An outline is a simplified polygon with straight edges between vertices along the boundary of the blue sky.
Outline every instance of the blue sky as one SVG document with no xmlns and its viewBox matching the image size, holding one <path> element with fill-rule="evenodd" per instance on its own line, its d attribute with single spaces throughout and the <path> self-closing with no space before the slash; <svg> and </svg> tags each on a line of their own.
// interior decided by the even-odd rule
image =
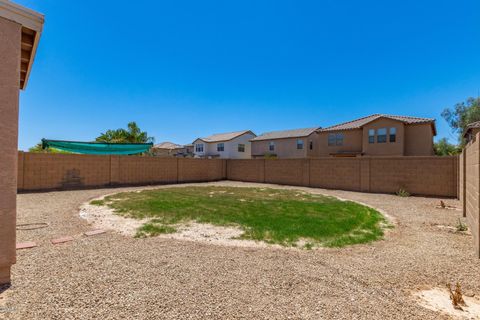
<svg viewBox="0 0 480 320">
<path fill-rule="evenodd" d="M 480 1 L 405 0 L 399 1 L 284 0 L 201 1 L 191 0 L 161 1 L 97 1 L 19 0 L 15 1 L 45 14 L 46 23 L 27 90 L 21 94 L 20 128 L 19 148 L 25 150 L 43 138 L 90 141 L 105 129 L 124 127 L 130 121 L 135 121 L 159 142 L 189 143 L 197 137 L 214 133 L 250 129 L 258 134 L 266 131 L 329 125 L 374 113 L 384 113 L 436 118 L 439 136 L 456 140 L 440 114 L 442 110 L 480 92 Z"/>
</svg>

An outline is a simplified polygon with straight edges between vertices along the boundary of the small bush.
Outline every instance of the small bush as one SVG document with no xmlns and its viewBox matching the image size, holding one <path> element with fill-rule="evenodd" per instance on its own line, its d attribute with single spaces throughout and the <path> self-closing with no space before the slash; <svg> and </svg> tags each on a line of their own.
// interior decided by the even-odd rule
<svg viewBox="0 0 480 320">
<path fill-rule="evenodd" d="M 410 195 L 410 193 L 404 189 L 402 188 L 401 188 L 397 191 L 396 195 L 397 193 L 397 196 L 402 197 L 409 197 Z"/>
<path fill-rule="evenodd" d="M 466 304 L 463 298 L 463 297 L 460 284 L 457 282 L 455 286 L 455 290 L 452 290 L 451 285 L 447 283 L 447 289 L 449 290 L 450 296 L 451 301 L 454 308 L 459 310 L 463 310 L 462 306 L 463 307 L 466 307 Z"/>
<path fill-rule="evenodd" d="M 460 218 L 459 218 L 457 223 L 456 228 L 458 232 L 463 232 L 468 230 L 468 229 L 467 225 L 460 220 Z"/>
</svg>

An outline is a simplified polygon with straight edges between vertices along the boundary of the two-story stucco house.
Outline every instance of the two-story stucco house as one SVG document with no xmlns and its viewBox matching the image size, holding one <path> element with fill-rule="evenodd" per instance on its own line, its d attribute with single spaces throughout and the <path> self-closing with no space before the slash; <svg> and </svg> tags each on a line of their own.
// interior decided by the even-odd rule
<svg viewBox="0 0 480 320">
<path fill-rule="evenodd" d="M 311 128 L 277 131 L 265 133 L 251 140 L 252 144 L 252 158 L 276 157 L 277 158 L 306 158 L 311 156 L 317 146 L 314 140 L 316 135 L 316 130 L 320 129 L 320 127 Z"/>
<path fill-rule="evenodd" d="M 194 157 L 199 158 L 213 158 L 236 159 L 251 159 L 251 144 L 250 140 L 257 136 L 250 130 L 241 131 L 228 133 L 215 134 L 205 138 L 198 138 L 193 143 L 194 151 Z"/>
<path fill-rule="evenodd" d="M 404 116 L 399 116 L 380 114 L 375 114 L 369 116 L 318 130 L 314 143 L 319 147 L 315 148 L 313 156 L 316 157 L 335 156 L 339 157 L 366 156 L 429 156 L 434 155 L 433 142 L 433 138 L 436 134 L 435 119 Z"/>
</svg>

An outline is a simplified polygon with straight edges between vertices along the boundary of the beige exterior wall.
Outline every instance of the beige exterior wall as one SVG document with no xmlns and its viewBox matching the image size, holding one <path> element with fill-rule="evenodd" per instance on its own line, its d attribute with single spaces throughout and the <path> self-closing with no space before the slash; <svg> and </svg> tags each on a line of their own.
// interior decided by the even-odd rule
<svg viewBox="0 0 480 320">
<path fill-rule="evenodd" d="M 404 156 L 405 135 L 405 126 L 402 122 L 389 119 L 382 118 L 369 123 L 363 127 L 362 137 L 363 145 L 363 151 L 364 155 L 373 156 Z M 382 128 L 387 129 L 387 141 L 384 143 L 377 143 L 377 136 L 375 136 L 375 143 L 369 143 L 368 139 L 369 130 L 374 129 L 376 133 Z M 395 142 L 389 142 L 389 136 L 390 128 L 394 128 L 397 130 Z"/>
<path fill-rule="evenodd" d="M 430 123 L 425 124 L 405 125 L 403 122 L 385 118 L 381 118 L 366 125 L 361 129 L 321 132 L 317 133 L 315 139 L 315 147 L 311 157 L 327 157 L 334 154 L 349 153 L 358 153 L 364 156 L 430 156 L 434 155 L 433 146 L 433 131 Z M 337 133 L 343 133 L 344 137 L 342 146 L 328 146 L 328 135 Z M 387 141 L 384 143 L 377 143 L 377 131 L 384 127 L 387 131 Z M 396 142 L 390 142 L 389 135 L 391 127 L 396 129 Z M 376 133 L 374 143 L 369 143 L 369 129 L 374 129 Z"/>
<path fill-rule="evenodd" d="M 256 141 L 252 141 L 252 158 L 258 158 L 262 157 L 266 154 L 275 154 L 279 158 L 288 159 L 305 158 L 311 156 L 315 150 L 316 138 L 316 132 L 307 137 L 295 138 L 277 139 Z M 297 140 L 303 140 L 303 149 L 297 149 Z M 269 147 L 270 142 L 275 142 L 275 150 L 270 152 Z M 309 145 L 310 141 L 312 141 L 314 149 L 310 152 Z"/>
<path fill-rule="evenodd" d="M 21 25 L 2 18 L 0 17 L 0 112 L 0 223 L 0 284 L 7 283 L 10 281 L 10 271 L 11 265 L 15 263 L 16 221 L 17 164 L 18 124 L 18 109 L 20 78 L 20 61 Z"/>
<path fill-rule="evenodd" d="M 356 130 L 333 131 L 331 132 L 321 132 L 316 135 L 316 140 L 313 155 L 315 157 L 327 157 L 332 154 L 346 152 L 362 152 L 362 132 L 361 128 Z M 335 134 L 337 133 L 343 133 L 344 137 L 343 144 L 342 146 L 328 146 L 328 138 L 329 134 Z"/>
<path fill-rule="evenodd" d="M 433 138 L 434 136 L 432 128 L 430 124 L 419 124 L 415 125 L 409 125 L 405 127 L 405 156 L 427 156 L 434 155 L 433 142 Z"/>
</svg>

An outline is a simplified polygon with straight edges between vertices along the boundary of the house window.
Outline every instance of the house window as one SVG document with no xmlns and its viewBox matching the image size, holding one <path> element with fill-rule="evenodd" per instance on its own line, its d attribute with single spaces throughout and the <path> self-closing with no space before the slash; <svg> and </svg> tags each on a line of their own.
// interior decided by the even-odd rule
<svg viewBox="0 0 480 320">
<path fill-rule="evenodd" d="M 377 143 L 386 143 L 387 139 L 387 129 L 385 128 L 379 128 L 377 132 Z"/>
<path fill-rule="evenodd" d="M 245 144 L 238 144 L 238 152 L 245 152 Z"/>
<path fill-rule="evenodd" d="M 392 127 L 391 129 L 390 127 L 389 136 L 389 141 L 392 142 L 396 142 L 396 128 Z"/>
<path fill-rule="evenodd" d="M 204 145 L 202 144 L 196 144 L 195 147 L 195 151 L 198 153 L 204 152 Z"/>
<path fill-rule="evenodd" d="M 313 141 L 309 141 L 309 149 L 312 150 L 313 150 Z"/>
<path fill-rule="evenodd" d="M 344 135 L 343 133 L 337 133 L 335 134 L 329 134 L 328 137 L 328 145 L 331 146 L 341 146 L 343 145 Z"/>
<path fill-rule="evenodd" d="M 329 134 L 328 137 L 328 145 L 330 146 L 334 146 L 336 143 L 336 135 L 334 134 Z"/>
<path fill-rule="evenodd" d="M 218 143 L 217 146 L 217 151 L 219 152 L 223 152 L 224 150 L 224 143 Z"/>
<path fill-rule="evenodd" d="M 344 137 L 343 133 L 337 133 L 336 136 L 336 144 L 337 146 L 341 146 L 343 145 L 343 141 Z"/>
<path fill-rule="evenodd" d="M 298 139 L 297 142 L 297 149 L 299 149 L 299 150 L 303 149 L 304 145 L 304 141 L 300 139 Z"/>
<path fill-rule="evenodd" d="M 372 144 L 375 142 L 375 129 L 369 129 L 368 134 L 368 141 L 371 145 Z"/>
<path fill-rule="evenodd" d="M 274 151 L 275 149 L 275 144 L 273 141 L 269 143 L 269 151 Z"/>
</svg>

